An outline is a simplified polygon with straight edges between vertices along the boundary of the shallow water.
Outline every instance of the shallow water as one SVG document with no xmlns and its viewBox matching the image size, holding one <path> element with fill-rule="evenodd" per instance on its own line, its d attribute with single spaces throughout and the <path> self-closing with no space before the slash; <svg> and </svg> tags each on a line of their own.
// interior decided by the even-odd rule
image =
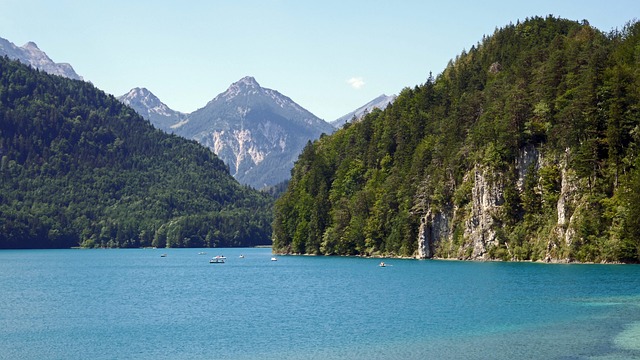
<svg viewBox="0 0 640 360">
<path fill-rule="evenodd" d="M 388 260 L 389 267 L 378 267 L 379 260 L 362 258 L 283 256 L 272 262 L 270 249 L 243 249 L 20 250 L 0 252 L 0 358 L 18 359 L 186 359 L 219 357 L 229 359 L 487 359 L 540 358 L 551 359 L 619 359 L 640 358 L 640 265 L 578 265 L 400 260 Z M 210 257 L 222 254 L 228 258 L 226 264 L 209 264 Z"/>
</svg>

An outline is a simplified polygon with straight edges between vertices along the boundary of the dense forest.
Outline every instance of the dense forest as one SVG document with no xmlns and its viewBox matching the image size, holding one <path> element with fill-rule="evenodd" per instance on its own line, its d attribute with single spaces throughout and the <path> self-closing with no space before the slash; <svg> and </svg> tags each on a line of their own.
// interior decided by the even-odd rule
<svg viewBox="0 0 640 360">
<path fill-rule="evenodd" d="M 435 258 L 612 262 L 637 262 L 640 257 L 640 28 L 638 21 L 604 34 L 587 23 L 549 17 L 537 17 L 503 27 L 454 58 L 437 78 L 429 75 L 423 85 L 404 89 L 395 102 L 383 111 L 374 110 L 362 120 L 307 145 L 296 164 L 286 193 L 276 202 L 273 227 L 274 253 L 325 254 Z"/>
<path fill-rule="evenodd" d="M 46 74 L 6 58 L 0 58 L 0 248 L 130 247 L 151 246 L 166 247 L 204 247 L 270 245 L 272 197 L 240 185 L 229 175 L 227 167 L 212 152 L 192 141 L 164 133 L 154 128 L 131 109 L 88 83 Z"/>
</svg>

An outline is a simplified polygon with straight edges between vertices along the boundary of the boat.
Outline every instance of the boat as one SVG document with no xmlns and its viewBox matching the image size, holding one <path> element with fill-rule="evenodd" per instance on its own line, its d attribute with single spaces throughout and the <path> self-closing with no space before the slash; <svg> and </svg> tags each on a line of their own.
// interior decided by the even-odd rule
<svg viewBox="0 0 640 360">
<path fill-rule="evenodd" d="M 226 259 L 226 257 L 222 256 L 217 256 L 213 258 L 208 262 L 213 264 L 218 263 L 224 263 Z"/>
<path fill-rule="evenodd" d="M 386 267 L 386 264 L 384 262 L 380 262 L 379 266 L 382 267 Z"/>
<path fill-rule="evenodd" d="M 244 258 L 244 255 L 241 254 L 239 257 L 240 258 Z"/>
<path fill-rule="evenodd" d="M 276 261 L 279 260 L 275 257 L 272 257 L 271 260 L 272 261 Z"/>
<path fill-rule="evenodd" d="M 199 252 L 198 255 L 204 255 L 207 253 L 205 252 Z"/>
<path fill-rule="evenodd" d="M 159 256 L 163 257 L 167 257 L 167 255 L 168 254 L 164 253 Z"/>
</svg>

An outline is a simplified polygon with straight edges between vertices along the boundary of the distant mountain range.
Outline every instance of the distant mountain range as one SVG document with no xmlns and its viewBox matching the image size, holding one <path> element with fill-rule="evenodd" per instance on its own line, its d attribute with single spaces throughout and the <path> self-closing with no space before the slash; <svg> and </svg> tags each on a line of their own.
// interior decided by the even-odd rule
<svg viewBox="0 0 640 360">
<path fill-rule="evenodd" d="M 21 47 L 19 47 L 4 38 L 0 38 L 0 56 L 6 56 L 10 59 L 19 61 L 32 67 L 53 75 L 57 75 L 77 80 L 82 80 L 82 77 L 77 74 L 70 64 L 66 63 L 56 63 L 48 57 L 46 53 L 39 49 L 37 45 L 33 42 L 29 42 Z"/>
<path fill-rule="evenodd" d="M 146 88 L 134 88 L 117 99 L 129 106 L 159 129 L 190 139 L 194 139 L 214 151 L 227 165 L 231 174 L 241 183 L 257 188 L 272 186 L 290 178 L 290 172 L 300 153 L 308 141 L 317 139 L 322 133 L 329 134 L 354 118 L 361 118 L 363 114 L 375 108 L 383 109 L 394 100 L 395 96 L 382 95 L 352 112 L 330 123 L 325 122 L 277 91 L 261 87 L 253 77 L 245 77 L 232 85 L 202 108 L 189 114 L 173 110 Z M 20 48 L 6 39 L 0 38 L 0 56 L 6 56 L 45 72 L 77 80 L 83 80 L 68 63 L 55 63 L 31 41 Z"/>
<path fill-rule="evenodd" d="M 395 95 L 388 96 L 384 94 L 381 95 L 355 110 L 335 120 L 330 122 L 330 124 L 337 128 L 342 127 L 345 123 L 350 122 L 355 118 L 357 120 L 361 119 L 365 114 L 370 112 L 376 108 L 383 110 L 390 104 L 394 102 L 397 96 Z"/>
<path fill-rule="evenodd" d="M 136 88 L 117 99 L 130 106 L 157 127 L 164 131 L 195 140 L 213 150 L 229 167 L 230 173 L 240 182 L 256 188 L 262 188 L 275 185 L 290 178 L 290 171 L 302 150 L 308 141 L 317 139 L 322 133 L 329 134 L 354 118 L 358 119 L 375 108 L 384 109 L 395 100 L 396 96 L 381 95 L 368 103 L 330 123 L 323 121 L 287 97 L 274 90 L 261 87 L 253 77 L 247 76 L 234 83 L 224 92 L 218 95 L 204 107 L 189 114 L 182 113 L 171 109 L 146 88 Z"/>
<path fill-rule="evenodd" d="M 213 150 L 228 166 L 231 174 L 240 182 L 258 188 L 275 185 L 289 178 L 291 169 L 301 151 L 308 141 L 317 139 L 322 133 L 330 134 L 335 130 L 333 126 L 314 115 L 277 91 L 261 87 L 253 77 L 244 77 L 230 86 L 226 91 L 218 95 L 204 107 L 189 114 L 184 114 L 170 109 L 146 89 L 134 89 L 119 98 L 122 102 L 131 106 L 158 128 L 197 141 Z"/>
</svg>

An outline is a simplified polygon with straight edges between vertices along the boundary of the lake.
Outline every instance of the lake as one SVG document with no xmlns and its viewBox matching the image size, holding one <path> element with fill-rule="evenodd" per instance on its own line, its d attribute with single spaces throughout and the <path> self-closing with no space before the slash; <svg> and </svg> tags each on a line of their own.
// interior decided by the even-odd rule
<svg viewBox="0 0 640 360">
<path fill-rule="evenodd" d="M 549 264 L 385 259 L 388 266 L 379 268 L 380 259 L 335 257 L 281 256 L 273 262 L 270 248 L 225 249 L 0 250 L 0 359 L 199 359 L 210 358 L 237 359 L 503 359 L 526 358 L 563 359 L 621 359 L 640 358 L 640 265 Z M 225 264 L 209 264 L 209 259 L 217 254 L 228 257 Z"/>
</svg>

